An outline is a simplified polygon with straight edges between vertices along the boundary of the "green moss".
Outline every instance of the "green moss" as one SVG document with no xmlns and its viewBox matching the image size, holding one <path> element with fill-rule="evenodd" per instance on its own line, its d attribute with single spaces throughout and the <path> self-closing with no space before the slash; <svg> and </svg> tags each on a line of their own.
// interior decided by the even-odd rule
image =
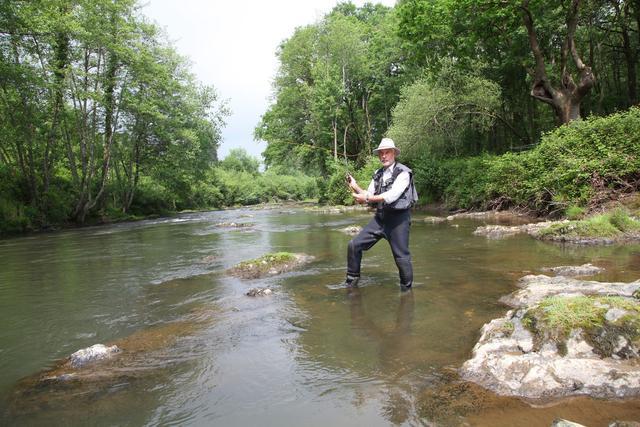
<svg viewBox="0 0 640 427">
<path fill-rule="evenodd" d="M 503 324 L 502 328 L 502 332 L 507 336 L 510 336 L 513 332 L 515 327 L 514 326 L 513 322 L 509 321 L 507 321 Z"/>
<path fill-rule="evenodd" d="M 575 221 L 571 221 L 567 223 L 554 224 L 540 231 L 538 236 L 542 238 L 558 239 L 565 238 L 617 238 L 622 237 L 626 234 L 640 231 L 640 221 L 629 216 L 628 212 L 621 209 L 617 209 L 611 212 L 590 217 L 583 220 Z"/>
<path fill-rule="evenodd" d="M 586 337 L 597 353 L 606 357 L 610 356 L 617 344 L 618 339 L 621 335 L 631 341 L 637 341 L 640 337 L 640 305 L 635 299 L 615 296 L 595 296 L 561 297 L 555 296 L 546 298 L 535 307 L 527 311 L 523 319 L 523 323 L 534 335 L 537 349 L 542 341 L 551 340 L 557 343 L 560 354 L 566 354 L 566 341 L 572 330 L 581 329 L 585 332 Z M 624 310 L 630 313 L 613 323 L 607 321 L 605 317 L 607 311 L 612 308 L 616 308 Z"/>
</svg>

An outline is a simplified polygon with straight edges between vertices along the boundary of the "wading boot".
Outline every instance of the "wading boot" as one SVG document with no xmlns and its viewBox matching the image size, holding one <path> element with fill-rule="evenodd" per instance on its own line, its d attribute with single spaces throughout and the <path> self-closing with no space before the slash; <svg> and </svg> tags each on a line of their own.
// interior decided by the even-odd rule
<svg viewBox="0 0 640 427">
<path fill-rule="evenodd" d="M 359 281 L 359 277 L 355 276 L 356 277 L 347 275 L 345 280 L 342 284 L 343 287 L 348 288 L 356 288 Z"/>
</svg>

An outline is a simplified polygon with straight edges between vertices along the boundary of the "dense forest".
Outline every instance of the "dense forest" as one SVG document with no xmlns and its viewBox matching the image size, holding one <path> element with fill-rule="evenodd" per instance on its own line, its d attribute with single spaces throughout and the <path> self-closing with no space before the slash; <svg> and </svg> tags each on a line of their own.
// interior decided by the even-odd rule
<svg viewBox="0 0 640 427">
<path fill-rule="evenodd" d="M 541 182 L 539 175 L 526 177 L 519 172 L 530 169 L 527 163 L 542 164 L 549 153 L 540 143 L 546 138 L 549 146 L 563 145 L 560 128 L 626 110 L 638 103 L 637 70 L 640 41 L 640 0 L 399 0 L 395 7 L 367 4 L 360 8 L 348 3 L 339 4 L 319 22 L 300 28 L 277 49 L 280 66 L 274 85 L 274 102 L 255 130 L 255 136 L 269 142 L 264 154 L 267 168 L 301 169 L 332 175 L 327 193 L 331 201 L 349 201 L 341 189 L 340 178 L 345 168 L 371 169 L 370 152 L 383 135 L 391 136 L 403 150 L 402 160 L 414 168 L 424 201 L 444 201 L 452 208 L 526 206 L 541 214 L 591 202 L 590 182 L 596 180 L 602 188 L 637 190 L 640 167 L 636 155 L 638 140 L 637 111 L 603 122 L 594 121 L 586 127 L 603 123 L 622 131 L 599 132 L 596 144 L 626 167 L 620 169 L 597 166 L 581 172 L 562 184 Z M 483 177 L 494 168 L 505 181 L 525 180 L 525 187 L 538 189 L 523 195 Z M 583 163 L 593 152 L 586 139 L 574 149 L 572 169 L 587 167 Z"/>
<path fill-rule="evenodd" d="M 297 28 L 276 50 L 280 66 L 273 83 L 273 101 L 255 128 L 255 137 L 268 143 L 263 155 L 265 170 L 242 149 L 232 151 L 223 162 L 216 157 L 228 108 L 218 99 L 215 89 L 196 82 L 187 60 L 179 55 L 160 30 L 140 13 L 137 0 L 13 0 L 0 3 L 0 231 L 15 231 L 180 210 L 258 203 L 271 200 L 317 198 L 334 203 L 350 203 L 341 178 L 347 169 L 366 181 L 376 164 L 370 153 L 384 134 L 393 138 L 403 151 L 402 160 L 414 168 L 423 201 L 444 201 L 451 207 L 506 207 L 519 204 L 543 212 L 592 203 L 593 180 L 602 188 L 637 189 L 640 174 L 636 155 L 637 137 L 638 67 L 640 0 L 400 0 L 395 7 L 341 3 L 316 23 Z M 626 167 L 584 167 L 560 186 L 539 182 L 540 176 L 529 176 L 525 190 L 477 178 L 489 170 L 508 180 L 524 180 L 522 173 L 550 153 L 543 146 L 561 147 L 568 133 L 561 130 L 578 122 L 589 129 L 600 124 L 616 131 L 591 130 L 591 141 Z M 573 160 L 580 163 L 593 153 L 577 143 Z M 608 121 L 595 120 L 616 113 Z"/>
</svg>

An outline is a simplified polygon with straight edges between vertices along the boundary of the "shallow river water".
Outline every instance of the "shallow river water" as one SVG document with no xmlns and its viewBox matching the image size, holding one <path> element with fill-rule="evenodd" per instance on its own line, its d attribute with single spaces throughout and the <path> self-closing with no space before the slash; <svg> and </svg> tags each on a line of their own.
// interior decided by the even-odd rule
<svg viewBox="0 0 640 427">
<path fill-rule="evenodd" d="M 497 299 L 514 290 L 517 279 L 546 267 L 591 262 L 606 269 L 596 280 L 631 281 L 640 278 L 640 246 L 575 247 L 539 242 L 522 235 L 495 241 L 471 234 L 484 220 L 456 220 L 439 224 L 423 223 L 424 214 L 414 213 L 411 241 L 416 283 L 412 292 L 401 293 L 388 244 L 384 240 L 364 255 L 363 278 L 357 290 L 334 289 L 343 278 L 348 235 L 339 230 L 351 224 L 365 225 L 371 214 L 365 212 L 341 214 L 314 213 L 301 208 L 279 207 L 259 210 L 246 209 L 181 215 L 175 218 L 96 227 L 0 240 L 0 425 L 62 425 L 377 426 L 396 425 L 549 426 L 555 418 L 566 418 L 590 426 L 605 426 L 614 420 L 640 420 L 640 400 L 610 401 L 580 398 L 533 406 L 517 399 L 501 398 L 456 378 L 456 371 L 470 356 L 482 325 L 508 311 Z M 313 255 L 314 260 L 300 270 L 264 279 L 246 280 L 226 275 L 225 270 L 240 262 L 279 250 Z M 110 363 L 84 369 L 81 377 L 68 381 L 48 382 L 37 379 L 74 351 L 97 343 L 116 344 L 125 350 Z M 251 287 L 271 287 L 273 295 L 253 298 L 244 295 Z M 228 222 L 246 223 L 247 227 L 223 227 Z"/>
</svg>

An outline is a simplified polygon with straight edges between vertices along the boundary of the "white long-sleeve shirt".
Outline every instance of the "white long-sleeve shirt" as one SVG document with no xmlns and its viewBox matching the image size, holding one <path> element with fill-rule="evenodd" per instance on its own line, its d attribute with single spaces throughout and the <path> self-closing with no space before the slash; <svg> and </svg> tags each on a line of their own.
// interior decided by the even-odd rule
<svg viewBox="0 0 640 427">
<path fill-rule="evenodd" d="M 380 194 L 383 197 L 386 204 L 390 204 L 396 201 L 402 194 L 410 184 L 410 176 L 408 172 L 404 171 L 399 174 L 389 190 Z M 396 164 L 395 162 L 390 166 L 383 170 L 382 180 L 385 182 L 391 178 Z M 369 194 L 373 195 L 375 192 L 375 182 L 372 178 L 367 190 Z"/>
</svg>

